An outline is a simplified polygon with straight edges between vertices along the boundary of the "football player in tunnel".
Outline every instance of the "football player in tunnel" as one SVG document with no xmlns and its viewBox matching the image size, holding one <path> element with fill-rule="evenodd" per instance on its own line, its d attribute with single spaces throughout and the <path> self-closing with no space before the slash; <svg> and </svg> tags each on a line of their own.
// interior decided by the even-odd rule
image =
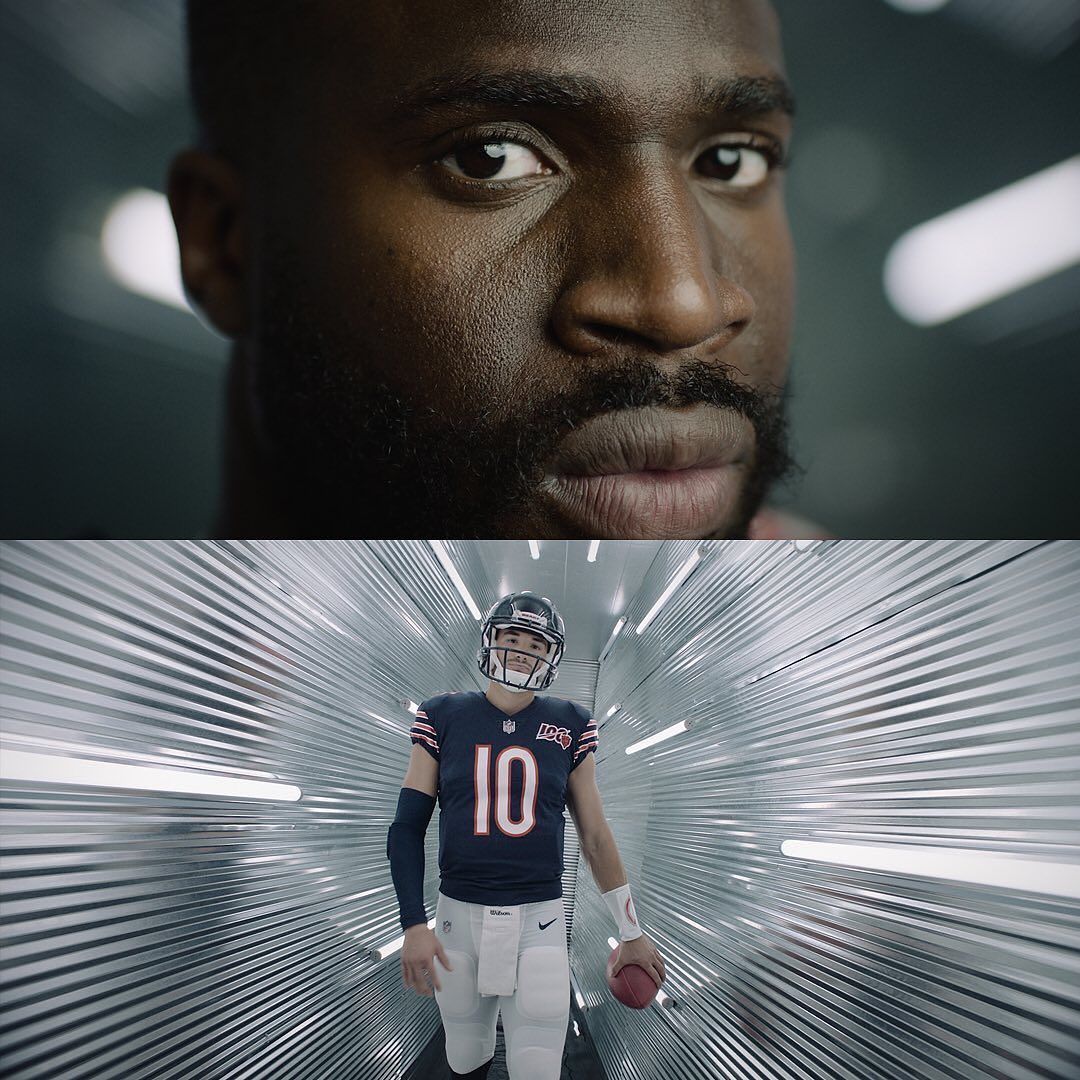
<svg viewBox="0 0 1080 1080">
<path fill-rule="evenodd" d="M 605 817 L 595 777 L 596 724 L 585 709 L 573 702 L 536 693 L 547 689 L 555 678 L 564 647 L 564 623 L 551 602 L 530 592 L 516 592 L 501 599 L 487 613 L 476 661 L 488 681 L 486 692 L 439 694 L 420 705 L 410 734 L 414 747 L 386 845 L 405 935 L 401 964 L 404 983 L 424 996 L 435 992 L 445 1031 L 447 1059 L 455 1077 L 485 1078 L 494 1054 L 497 1018 L 501 1009 L 511 1080 L 558 1080 L 571 1001 L 562 893 L 564 806 L 570 809 L 584 855 L 618 927 L 622 944 L 615 968 L 638 963 L 660 985 L 666 976 L 663 959 L 638 923 L 621 859 Z M 438 798 L 440 886 L 433 930 L 429 928 L 423 897 L 424 835 Z"/>
</svg>

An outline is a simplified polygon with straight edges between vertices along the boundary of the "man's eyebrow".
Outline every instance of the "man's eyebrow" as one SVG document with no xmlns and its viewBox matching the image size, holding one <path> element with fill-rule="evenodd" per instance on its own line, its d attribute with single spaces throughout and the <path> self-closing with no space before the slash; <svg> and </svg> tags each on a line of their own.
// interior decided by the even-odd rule
<svg viewBox="0 0 1080 1080">
<path fill-rule="evenodd" d="M 399 94 L 393 100 L 391 112 L 384 123 L 392 127 L 407 119 L 451 107 L 462 108 L 493 105 L 511 107 L 542 107 L 567 111 L 610 108 L 618 99 L 606 83 L 590 75 L 523 70 L 440 75 L 429 78 Z M 714 80 L 699 79 L 694 85 L 694 99 L 691 104 L 700 112 L 710 114 L 722 112 L 746 119 L 778 111 L 793 117 L 795 110 L 794 96 L 786 81 L 778 75 L 751 76 L 740 75 Z"/>
</svg>

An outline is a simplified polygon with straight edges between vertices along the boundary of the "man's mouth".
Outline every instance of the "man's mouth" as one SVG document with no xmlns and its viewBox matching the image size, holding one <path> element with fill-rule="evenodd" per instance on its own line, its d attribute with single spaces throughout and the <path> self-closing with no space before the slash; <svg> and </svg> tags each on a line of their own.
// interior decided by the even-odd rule
<svg viewBox="0 0 1080 1080">
<path fill-rule="evenodd" d="M 541 488 L 557 505 L 559 510 L 590 536 L 638 539 L 702 538 L 726 529 L 736 511 L 756 441 L 751 423 L 736 412 L 704 405 L 686 409 L 656 408 L 626 410 L 596 417 L 567 435 L 550 462 Z"/>
</svg>

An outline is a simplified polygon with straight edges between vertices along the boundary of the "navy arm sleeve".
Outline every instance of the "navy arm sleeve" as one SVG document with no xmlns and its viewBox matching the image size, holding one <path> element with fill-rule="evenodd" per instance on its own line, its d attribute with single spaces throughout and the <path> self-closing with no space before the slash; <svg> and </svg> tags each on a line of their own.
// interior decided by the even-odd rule
<svg viewBox="0 0 1080 1080">
<path fill-rule="evenodd" d="M 427 921 L 423 895 L 423 882 L 425 866 L 424 843 L 426 830 L 432 815 L 436 801 L 434 797 L 413 788 L 403 787 L 400 792 L 396 816 L 390 827 L 387 842 L 387 856 L 390 861 L 392 878 L 399 904 L 402 929 Z"/>
</svg>

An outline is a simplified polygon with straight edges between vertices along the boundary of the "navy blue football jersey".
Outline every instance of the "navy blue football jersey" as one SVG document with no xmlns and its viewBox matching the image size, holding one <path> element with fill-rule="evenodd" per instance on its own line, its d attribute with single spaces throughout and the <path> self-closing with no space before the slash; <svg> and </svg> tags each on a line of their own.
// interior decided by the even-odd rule
<svg viewBox="0 0 1080 1080">
<path fill-rule="evenodd" d="M 441 694 L 420 704 L 410 735 L 412 742 L 421 745 L 438 761 L 439 843 L 440 891 L 452 898 L 471 903 L 511 905 L 559 898 L 562 894 L 564 812 L 569 774 L 597 745 L 597 726 L 584 707 L 556 697 L 538 696 L 512 718 L 491 703 L 482 692 Z"/>
</svg>

